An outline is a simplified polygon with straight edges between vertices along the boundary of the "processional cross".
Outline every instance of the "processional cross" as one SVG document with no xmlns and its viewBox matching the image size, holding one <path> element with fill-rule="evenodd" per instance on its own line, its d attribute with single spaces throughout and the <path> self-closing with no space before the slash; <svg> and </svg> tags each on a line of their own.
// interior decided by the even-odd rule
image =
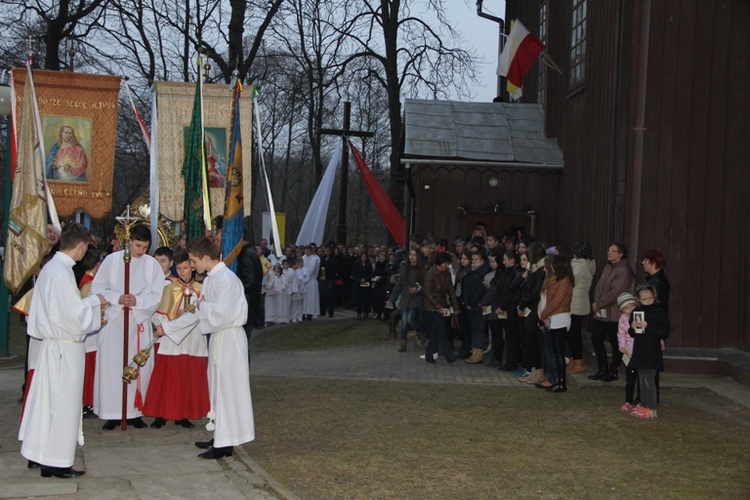
<svg viewBox="0 0 750 500">
<path fill-rule="evenodd" d="M 126 306 L 123 308 L 124 314 L 123 353 L 123 376 L 122 399 L 122 411 L 121 428 L 124 432 L 127 428 L 127 407 L 128 383 L 137 376 L 137 370 L 133 379 L 129 379 L 132 374 L 129 370 L 129 321 L 130 307 Z M 136 215 L 131 214 L 130 205 L 127 205 L 125 216 L 119 216 L 115 217 L 117 223 L 123 227 L 124 231 L 124 295 L 129 295 L 130 281 L 130 265 L 132 258 L 130 248 L 130 232 L 132 227 L 142 219 Z M 130 374 L 126 377 L 126 373 Z"/>
</svg>

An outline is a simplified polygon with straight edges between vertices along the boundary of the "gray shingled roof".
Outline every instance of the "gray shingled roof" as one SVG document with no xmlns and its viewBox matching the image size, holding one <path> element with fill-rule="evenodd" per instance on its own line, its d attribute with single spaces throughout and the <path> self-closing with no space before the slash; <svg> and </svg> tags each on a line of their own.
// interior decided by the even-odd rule
<svg viewBox="0 0 750 500">
<path fill-rule="evenodd" d="M 530 163 L 560 168 L 563 164 L 563 156 L 556 140 L 545 137 L 543 109 L 539 104 L 483 103 L 406 99 L 404 107 L 405 147 L 404 158 L 460 160 L 495 162 Z"/>
</svg>

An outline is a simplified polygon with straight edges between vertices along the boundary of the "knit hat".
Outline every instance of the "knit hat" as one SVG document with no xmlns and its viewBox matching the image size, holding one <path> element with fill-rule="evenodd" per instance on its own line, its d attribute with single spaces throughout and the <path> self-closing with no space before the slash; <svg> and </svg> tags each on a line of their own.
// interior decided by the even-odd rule
<svg viewBox="0 0 750 500">
<path fill-rule="evenodd" d="M 636 300 L 634 296 L 629 292 L 622 292 L 617 298 L 617 307 L 621 310 L 626 306 L 630 304 L 636 304 Z"/>
</svg>

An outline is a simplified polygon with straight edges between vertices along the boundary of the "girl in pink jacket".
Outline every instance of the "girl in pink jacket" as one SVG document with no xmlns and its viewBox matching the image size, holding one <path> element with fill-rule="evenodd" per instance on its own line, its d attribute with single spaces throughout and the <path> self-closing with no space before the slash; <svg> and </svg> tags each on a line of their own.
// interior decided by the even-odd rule
<svg viewBox="0 0 750 500">
<path fill-rule="evenodd" d="M 633 351 L 634 338 L 629 335 L 628 330 L 630 326 L 630 315 L 637 305 L 635 297 L 630 292 L 623 292 L 617 298 L 617 305 L 621 313 L 618 323 L 618 331 L 617 335 L 619 350 L 623 354 L 623 359 L 626 369 L 625 403 L 621 406 L 620 411 L 624 413 L 629 413 L 635 407 L 634 398 L 634 393 L 638 378 L 637 370 L 629 366 L 630 357 Z"/>
</svg>

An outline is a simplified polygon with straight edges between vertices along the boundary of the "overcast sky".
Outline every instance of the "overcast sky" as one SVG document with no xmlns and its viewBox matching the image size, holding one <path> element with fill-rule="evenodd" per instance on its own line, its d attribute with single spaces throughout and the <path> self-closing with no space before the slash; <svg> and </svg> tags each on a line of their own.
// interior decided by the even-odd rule
<svg viewBox="0 0 750 500">
<path fill-rule="evenodd" d="M 479 56 L 484 58 L 485 63 L 478 68 L 478 74 L 481 86 L 475 87 L 476 96 L 474 102 L 491 102 L 496 95 L 496 82 L 497 54 L 499 31 L 498 24 L 487 19 L 481 18 L 476 14 L 476 0 L 447 0 L 445 3 L 449 19 L 455 20 L 454 27 L 460 31 L 467 41 L 467 45 L 472 46 Z M 483 0 L 483 12 L 501 18 L 505 18 L 505 0 Z"/>
</svg>

